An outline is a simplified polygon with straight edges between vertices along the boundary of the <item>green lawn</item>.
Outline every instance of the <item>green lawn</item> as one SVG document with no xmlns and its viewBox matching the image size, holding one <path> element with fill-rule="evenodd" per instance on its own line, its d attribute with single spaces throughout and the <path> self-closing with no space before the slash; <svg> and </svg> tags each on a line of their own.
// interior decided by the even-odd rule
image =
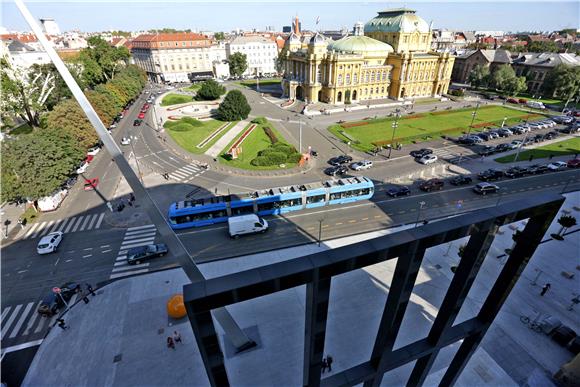
<svg viewBox="0 0 580 387">
<path fill-rule="evenodd" d="M 161 106 L 167 106 L 185 103 L 188 102 L 192 102 L 192 98 L 193 97 L 184 95 L 176 94 L 167 94 L 163 99 L 161 103 Z"/>
<path fill-rule="evenodd" d="M 547 98 L 543 97 L 541 98 L 535 97 L 537 98 L 532 98 L 534 95 L 527 93 L 522 93 L 513 98 L 521 99 L 522 98 L 531 101 L 536 101 L 541 102 L 545 104 L 556 105 L 560 105 L 562 108 L 566 102 L 559 99 Z M 485 93 L 490 94 L 496 95 L 500 95 L 500 93 L 488 89 Z M 572 108 L 575 104 L 572 100 L 568 105 L 568 108 Z M 577 104 L 575 108 L 580 108 L 580 104 Z"/>
<path fill-rule="evenodd" d="M 538 159 L 549 158 L 550 156 L 557 157 L 567 155 L 572 155 L 580 153 L 580 137 L 577 137 L 570 139 L 539 147 L 534 149 L 526 150 L 519 152 L 518 161 L 529 161 L 529 157 L 533 155 L 533 159 Z M 514 162 L 515 154 L 494 159 L 496 162 L 505 163 L 509 163 Z"/>
<path fill-rule="evenodd" d="M 264 125 L 259 124 L 241 144 L 242 152 L 239 158 L 232 160 L 228 160 L 224 154 L 232 146 L 251 124 L 246 127 L 235 139 L 230 142 L 226 148 L 222 151 L 222 155 L 219 159 L 220 163 L 241 169 L 256 170 L 269 170 L 282 169 L 278 166 L 257 166 L 251 165 L 251 161 L 257 156 L 259 152 L 269 147 L 271 144 L 270 140 L 263 130 L 263 126 L 269 126 L 277 136 L 280 142 L 288 144 L 283 137 L 269 121 Z M 295 167 L 298 163 L 285 163 L 285 169 Z"/>
<path fill-rule="evenodd" d="M 169 121 L 164 124 L 167 132 L 177 144 L 187 151 L 196 154 L 202 154 L 208 149 L 232 127 L 238 122 L 233 122 L 224 130 L 202 148 L 197 148 L 197 145 L 209 136 L 214 131 L 225 123 L 225 122 L 217 120 L 197 121 L 200 124 L 192 125 L 187 123 L 187 121 L 192 119 L 185 118 L 178 121 Z"/>
<path fill-rule="evenodd" d="M 281 81 L 280 79 L 268 79 L 264 80 L 259 80 L 259 85 L 261 86 L 265 86 L 280 85 Z M 257 79 L 250 79 L 252 80 L 247 80 L 239 82 L 235 82 L 239 84 L 239 85 L 248 87 L 253 88 L 255 87 L 257 83 Z"/>
<path fill-rule="evenodd" d="M 186 91 L 197 92 L 201 87 L 201 83 L 198 83 L 194 84 L 190 85 L 192 86 L 185 87 L 182 89 Z"/>
<path fill-rule="evenodd" d="M 423 113 L 403 117 L 399 119 L 393 143 L 404 143 L 427 141 L 432 140 L 439 136 L 457 136 L 467 131 L 470 125 L 474 108 Z M 370 151 L 378 145 L 390 144 L 393 133 L 392 125 L 394 118 L 382 118 L 364 121 L 358 121 L 358 123 L 369 122 L 365 125 L 346 127 L 353 122 L 329 126 L 329 131 L 345 142 L 351 142 L 351 146 L 362 151 Z M 498 106 L 483 106 L 478 110 L 472 131 L 481 131 L 486 126 L 500 126 L 504 117 L 507 117 L 506 125 L 515 124 L 529 117 L 532 121 L 534 116 L 522 111 Z M 412 118 L 417 115 L 421 117 Z"/>
</svg>

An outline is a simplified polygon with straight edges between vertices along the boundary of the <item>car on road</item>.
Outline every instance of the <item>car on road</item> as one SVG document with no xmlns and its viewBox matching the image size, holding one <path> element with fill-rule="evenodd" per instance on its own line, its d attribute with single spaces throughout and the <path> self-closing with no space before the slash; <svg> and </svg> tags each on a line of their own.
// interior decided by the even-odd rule
<svg viewBox="0 0 580 387">
<path fill-rule="evenodd" d="M 420 149 L 411 151 L 410 154 L 412 157 L 417 158 L 421 158 L 425 156 L 425 155 L 432 154 L 434 150 L 426 148 L 422 148 Z"/>
<path fill-rule="evenodd" d="M 127 255 L 127 264 L 140 264 L 141 262 L 166 255 L 168 251 L 167 245 L 163 243 L 158 244 L 154 244 L 132 248 L 128 250 Z"/>
<path fill-rule="evenodd" d="M 138 116 L 138 119 L 143 119 L 145 118 L 145 114 L 146 113 L 140 112 Z"/>
<path fill-rule="evenodd" d="M 488 194 L 489 193 L 495 193 L 499 191 L 500 187 L 494 184 L 483 182 L 484 183 L 480 183 L 476 184 L 473 188 L 473 191 L 479 194 L 484 195 Z"/>
<path fill-rule="evenodd" d="M 556 171 L 565 169 L 566 167 L 567 169 L 567 163 L 562 161 L 557 161 L 547 165 L 547 168 L 552 171 Z"/>
<path fill-rule="evenodd" d="M 133 126 L 140 126 L 142 122 L 143 121 L 139 119 L 136 119 L 135 121 L 134 119 Z"/>
<path fill-rule="evenodd" d="M 84 190 L 86 191 L 95 190 L 97 187 L 99 182 L 99 178 L 94 178 L 90 179 L 85 179 Z"/>
<path fill-rule="evenodd" d="M 404 187 L 394 187 L 387 190 L 386 193 L 388 196 L 392 197 L 409 196 L 411 193 L 410 188 L 402 186 Z"/>
<path fill-rule="evenodd" d="M 369 160 L 360 160 L 362 161 L 352 163 L 350 166 L 351 169 L 357 171 L 368 169 L 372 167 L 373 166 L 373 162 Z"/>
<path fill-rule="evenodd" d="M 342 165 L 339 165 L 330 167 L 324 169 L 324 173 L 327 175 L 331 176 L 342 175 L 346 173 L 348 171 L 346 167 Z"/>
<path fill-rule="evenodd" d="M 56 251 L 63 238 L 63 231 L 56 231 L 48 234 L 41 238 L 37 246 L 37 253 L 41 255 L 48 254 Z"/>
<path fill-rule="evenodd" d="M 507 143 L 501 143 L 496 146 L 496 152 L 503 152 L 511 149 L 510 145 Z"/>
<path fill-rule="evenodd" d="M 576 158 L 567 161 L 567 167 L 570 168 L 576 168 L 580 167 L 580 158 Z"/>
<path fill-rule="evenodd" d="M 460 175 L 451 179 L 450 182 L 451 184 L 456 186 L 463 185 L 471 184 L 472 182 L 472 178 L 468 176 Z"/>
<path fill-rule="evenodd" d="M 478 174 L 478 179 L 484 181 L 498 180 L 502 178 L 504 175 L 503 171 L 494 169 L 489 169 L 487 170 L 482 172 Z"/>
<path fill-rule="evenodd" d="M 437 178 L 433 178 L 424 182 L 419 185 L 419 189 L 424 190 L 422 191 L 430 192 L 434 190 L 439 190 L 443 189 L 444 184 L 443 180 Z"/>
<path fill-rule="evenodd" d="M 80 285 L 74 282 L 67 282 L 59 287 L 60 291 L 60 295 L 59 295 L 53 291 L 45 297 L 43 299 L 37 309 L 37 312 L 43 317 L 51 317 L 59 313 L 60 309 L 66 306 L 65 303 L 71 300 L 75 293 L 80 292 Z"/>
<path fill-rule="evenodd" d="M 526 167 L 528 175 L 529 174 L 542 174 L 548 171 L 549 171 L 547 165 L 541 164 L 535 164 L 530 166 Z"/>
<path fill-rule="evenodd" d="M 527 169 L 519 167 L 513 167 L 504 171 L 504 175 L 509 178 L 518 178 L 523 176 L 527 174 Z"/>
<path fill-rule="evenodd" d="M 115 129 L 117 127 L 116 123 L 114 123 L 110 125 L 109 128 L 110 129 Z"/>
<path fill-rule="evenodd" d="M 507 98 L 506 102 L 509 103 L 517 104 L 519 103 L 517 99 L 513 98 Z"/>
<path fill-rule="evenodd" d="M 121 145 L 130 145 L 131 141 L 131 139 L 126 137 L 123 137 L 120 142 Z"/>
<path fill-rule="evenodd" d="M 438 160 L 438 157 L 436 155 L 432 154 L 428 154 L 419 159 L 415 159 L 420 163 L 426 165 L 434 163 Z"/>
<path fill-rule="evenodd" d="M 497 152 L 497 147 L 495 146 L 491 146 L 487 145 L 478 152 L 479 155 L 482 156 L 488 156 L 493 154 Z"/>
<path fill-rule="evenodd" d="M 100 147 L 98 146 L 96 146 L 91 148 L 87 151 L 87 155 L 94 156 L 100 151 Z"/>
<path fill-rule="evenodd" d="M 339 155 L 341 156 L 334 157 L 329 160 L 328 159 L 328 164 L 335 166 L 344 164 L 349 163 L 353 161 L 352 157 L 347 155 Z"/>
</svg>

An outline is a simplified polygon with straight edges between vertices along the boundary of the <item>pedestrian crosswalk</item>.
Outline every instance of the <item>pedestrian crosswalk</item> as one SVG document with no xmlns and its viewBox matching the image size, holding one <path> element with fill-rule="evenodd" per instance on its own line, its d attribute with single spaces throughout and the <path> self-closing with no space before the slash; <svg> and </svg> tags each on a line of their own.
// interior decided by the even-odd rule
<svg viewBox="0 0 580 387">
<path fill-rule="evenodd" d="M 192 180 L 196 177 L 204 173 L 207 169 L 199 165 L 195 164 L 189 164 L 182 167 L 169 174 L 169 178 L 182 182 L 188 182 Z"/>
<path fill-rule="evenodd" d="M 43 317 L 37 312 L 38 308 L 42 302 L 42 301 L 31 301 L 16 305 L 8 305 L 3 307 L 1 315 L 1 325 L 0 334 L 2 342 L 2 353 L 4 354 L 6 348 L 15 343 L 20 343 L 27 340 L 35 340 L 43 337 L 50 326 L 52 326 L 58 317 L 58 314 L 51 317 Z M 72 305 L 77 301 L 78 295 L 76 292 L 68 303 Z"/>
<path fill-rule="evenodd" d="M 132 227 L 127 229 L 123 240 L 111 274 L 109 278 L 114 279 L 136 274 L 144 273 L 148 272 L 150 263 L 148 262 L 136 265 L 129 265 L 127 262 L 127 252 L 131 248 L 153 244 L 157 233 L 156 225 L 151 225 Z"/>
<path fill-rule="evenodd" d="M 57 220 L 52 220 L 31 224 L 28 229 L 25 229 L 22 239 L 36 238 L 41 237 L 51 232 L 60 231 L 67 233 L 94 230 L 98 229 L 102 224 L 105 214 L 105 212 L 101 213 L 78 216 Z"/>
</svg>

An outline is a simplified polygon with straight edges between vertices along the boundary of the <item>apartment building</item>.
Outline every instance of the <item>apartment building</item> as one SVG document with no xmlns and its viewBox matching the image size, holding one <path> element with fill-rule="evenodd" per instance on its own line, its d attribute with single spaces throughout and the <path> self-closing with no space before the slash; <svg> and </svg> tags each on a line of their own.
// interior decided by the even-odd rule
<svg viewBox="0 0 580 387">
<path fill-rule="evenodd" d="M 244 76 L 267 75 L 276 75 L 276 62 L 278 55 L 278 46 L 275 40 L 262 36 L 238 36 L 226 45 L 227 55 L 228 57 L 237 52 L 244 53 L 247 57 L 248 66 Z"/>
</svg>

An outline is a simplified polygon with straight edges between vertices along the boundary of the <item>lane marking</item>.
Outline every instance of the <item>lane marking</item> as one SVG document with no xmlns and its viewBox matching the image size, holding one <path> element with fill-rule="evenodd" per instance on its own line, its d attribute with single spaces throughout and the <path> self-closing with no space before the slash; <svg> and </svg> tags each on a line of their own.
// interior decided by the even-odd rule
<svg viewBox="0 0 580 387">
<path fill-rule="evenodd" d="M 355 220 L 349 220 L 348 223 L 354 223 L 357 221 Z"/>
<path fill-rule="evenodd" d="M 114 279 L 124 277 L 131 275 L 149 272 L 149 269 L 141 269 L 143 270 L 139 270 L 132 272 L 119 273 L 111 275 L 109 278 L 110 279 Z"/>
<path fill-rule="evenodd" d="M 149 225 L 134 227 L 127 228 L 127 232 L 128 231 L 140 230 L 150 228 L 155 228 L 155 225 L 151 224 Z"/>
<path fill-rule="evenodd" d="M 107 253 L 113 251 L 110 249 L 106 250 L 104 250 L 100 252 L 104 254 L 105 253 Z"/>
<path fill-rule="evenodd" d="M 96 225 L 95 224 L 95 229 L 98 229 L 99 228 L 104 217 L 105 213 L 102 213 L 99 217 L 99 218 Z"/>
<path fill-rule="evenodd" d="M 72 219 L 70 218 L 66 218 L 58 228 L 56 231 L 63 231 L 63 230 L 65 226 L 69 221 L 70 220 Z"/>
<path fill-rule="evenodd" d="M 112 272 L 119 272 L 128 270 L 136 268 L 144 268 L 149 267 L 150 263 L 148 261 L 147 263 L 143 263 L 138 265 L 130 265 L 127 263 L 123 263 L 123 265 L 120 265 L 120 267 L 113 268 Z"/>
<path fill-rule="evenodd" d="M 108 245 L 103 245 L 99 246 L 102 248 L 106 248 L 111 246 L 107 244 Z"/>
<path fill-rule="evenodd" d="M 93 254 L 90 254 L 82 256 L 84 258 L 91 257 L 92 255 Z"/>
<path fill-rule="evenodd" d="M 82 250 L 86 251 L 89 251 L 93 249 L 94 248 L 90 247 L 89 248 L 85 248 Z"/>
<path fill-rule="evenodd" d="M 4 339 L 4 337 L 10 328 L 12 324 L 16 318 L 18 313 L 22 307 L 21 303 L 20 305 L 17 305 L 10 317 L 2 328 L 1 333 L 1 339 Z"/>
<path fill-rule="evenodd" d="M 79 232 L 84 230 L 87 225 L 88 221 L 94 216 L 92 215 L 88 215 L 90 216 L 87 216 L 82 224 L 82 225 L 78 231 L 79 231 Z"/>
<path fill-rule="evenodd" d="M 122 250 L 123 249 L 126 248 L 123 246 L 127 245 L 144 242 L 148 242 L 147 243 L 154 241 L 155 237 L 151 236 L 150 236 L 142 238 L 130 240 L 128 241 L 123 241 L 121 245 Z"/>
<path fill-rule="evenodd" d="M 84 215 L 79 217 L 75 225 L 71 231 L 69 232 L 73 233 L 76 232 L 82 222 L 85 217 Z"/>
<path fill-rule="evenodd" d="M 41 305 L 42 301 L 39 301 L 36 306 L 33 310 L 33 314 L 31 319 L 29 321 L 25 330 L 22 335 L 24 336 L 28 335 L 30 331 L 36 322 L 36 321 L 40 316 L 40 314 L 38 313 L 34 313 L 34 311 L 37 311 L 39 306 Z"/>
<path fill-rule="evenodd" d="M 366 221 L 370 218 L 366 217 L 368 218 L 363 218 L 360 220 L 365 221 Z"/>
<path fill-rule="evenodd" d="M 98 217 L 98 214 L 95 214 L 91 219 L 91 220 L 87 227 L 88 230 L 91 230 L 94 224 Z"/>
<path fill-rule="evenodd" d="M 13 338 L 16 337 L 28 315 L 31 309 L 34 304 L 34 302 L 30 302 L 26 307 L 21 315 L 21 316 L 17 323 L 13 329 L 11 335 L 10 333 L 9 338 Z"/>
<path fill-rule="evenodd" d="M 341 222 L 336 223 L 334 224 L 336 225 L 339 226 L 337 225 L 341 225 L 344 223 Z"/>
</svg>

